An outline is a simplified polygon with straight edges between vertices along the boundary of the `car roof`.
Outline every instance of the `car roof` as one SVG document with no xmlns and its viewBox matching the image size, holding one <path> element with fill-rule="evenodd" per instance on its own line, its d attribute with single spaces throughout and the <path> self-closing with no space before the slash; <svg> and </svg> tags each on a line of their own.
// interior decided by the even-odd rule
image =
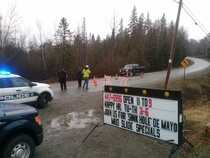
<svg viewBox="0 0 210 158">
<path fill-rule="evenodd" d="M 15 74 L 4 74 L 0 73 L 0 78 L 8 78 L 17 77 L 21 77 L 19 75 Z"/>
<path fill-rule="evenodd" d="M 130 66 L 137 65 L 139 64 L 128 64 L 124 66 Z"/>
</svg>

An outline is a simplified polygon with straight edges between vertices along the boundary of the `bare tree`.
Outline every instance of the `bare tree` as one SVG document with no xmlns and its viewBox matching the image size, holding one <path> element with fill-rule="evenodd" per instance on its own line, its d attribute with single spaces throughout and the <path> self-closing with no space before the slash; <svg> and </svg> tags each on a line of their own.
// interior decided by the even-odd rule
<svg viewBox="0 0 210 158">
<path fill-rule="evenodd" d="M 0 49 L 1 51 L 2 43 L 3 43 L 2 38 L 3 37 L 2 32 L 3 32 L 2 27 L 2 18 L 3 20 L 1 13 L 0 16 Z"/>
<path fill-rule="evenodd" d="M 41 51 L 43 64 L 44 69 L 47 73 L 46 61 L 46 57 L 45 52 L 43 46 L 43 36 L 42 23 L 41 22 L 37 20 L 36 23 L 38 30 L 38 39 L 39 37 Z"/>
<path fill-rule="evenodd" d="M 22 18 L 17 10 L 17 7 L 15 2 L 12 2 L 10 10 L 8 13 L 8 16 L 4 16 L 9 18 L 7 19 L 2 16 L 0 16 L 0 58 L 1 56 L 0 60 L 2 63 L 6 62 L 12 58 L 17 54 L 15 53 L 10 55 L 5 58 L 5 48 L 10 45 L 16 46 L 17 42 L 17 29 L 20 23 Z"/>
<path fill-rule="evenodd" d="M 111 33 L 111 41 L 112 47 L 111 45 L 110 55 L 109 57 L 112 62 L 114 61 L 114 56 L 116 55 L 116 51 L 117 43 L 116 38 L 117 30 L 120 25 L 120 23 L 118 19 L 117 18 L 116 12 L 113 12 L 113 15 L 111 21 L 109 25 L 110 25 Z"/>
</svg>

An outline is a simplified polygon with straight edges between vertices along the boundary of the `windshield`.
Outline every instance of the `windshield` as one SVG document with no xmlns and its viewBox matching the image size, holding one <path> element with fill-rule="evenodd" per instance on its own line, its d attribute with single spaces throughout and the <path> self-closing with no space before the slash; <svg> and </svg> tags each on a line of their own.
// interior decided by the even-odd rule
<svg viewBox="0 0 210 158">
<path fill-rule="evenodd" d="M 127 69 L 132 67 L 132 65 L 125 65 L 124 69 L 125 67 Z"/>
</svg>

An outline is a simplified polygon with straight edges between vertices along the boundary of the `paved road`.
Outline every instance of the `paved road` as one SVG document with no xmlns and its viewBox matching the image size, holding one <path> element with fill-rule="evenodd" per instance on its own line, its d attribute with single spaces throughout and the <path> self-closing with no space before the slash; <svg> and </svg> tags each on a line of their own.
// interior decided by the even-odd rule
<svg viewBox="0 0 210 158">
<path fill-rule="evenodd" d="M 77 87 L 77 81 L 71 81 L 67 82 L 67 86 L 68 90 L 66 91 L 61 91 L 58 83 L 52 84 L 51 85 L 54 92 L 54 99 L 69 96 L 76 96 L 89 92 L 103 91 L 104 81 L 104 79 L 103 78 L 99 78 L 98 80 L 97 78 L 98 85 L 94 87 L 93 80 L 94 79 L 90 79 L 89 82 L 89 88 L 91 89 L 85 90 Z M 151 83 L 158 81 L 165 81 L 166 77 L 166 71 L 157 71 L 159 72 L 145 73 L 145 74 L 142 79 L 140 76 L 133 76 L 128 80 L 127 85 L 131 86 L 136 84 L 140 84 Z M 189 74 L 196 73 L 194 72 L 200 71 L 210 66 L 210 63 L 207 61 L 201 59 L 189 57 L 185 58 L 194 62 L 193 63 L 193 64 L 185 68 L 185 72 L 186 76 Z M 179 77 L 183 77 L 184 79 L 184 68 L 180 66 L 180 68 L 176 68 L 171 70 L 170 77 L 170 79 Z M 121 80 L 121 76 L 119 77 L 118 75 L 118 80 L 115 79 L 115 76 L 112 76 L 109 82 L 110 85 L 119 85 L 120 87 Z"/>
</svg>

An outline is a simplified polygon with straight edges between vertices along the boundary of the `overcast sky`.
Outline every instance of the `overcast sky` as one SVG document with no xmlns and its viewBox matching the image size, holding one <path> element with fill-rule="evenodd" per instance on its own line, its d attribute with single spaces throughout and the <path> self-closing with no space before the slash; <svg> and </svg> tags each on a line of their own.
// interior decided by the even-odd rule
<svg viewBox="0 0 210 158">
<path fill-rule="evenodd" d="M 78 27 L 82 28 L 81 27 L 84 16 L 86 19 L 87 34 L 92 33 L 96 36 L 99 34 L 103 39 L 107 34 L 111 34 L 110 24 L 111 24 L 112 19 L 114 12 L 118 21 L 123 17 L 124 22 L 124 26 L 127 27 L 131 14 L 132 8 L 136 5 L 138 16 L 143 12 L 146 18 L 148 11 L 153 22 L 162 17 L 163 13 L 165 13 L 168 24 L 172 19 L 175 23 L 177 18 L 178 4 L 173 0 L 15 0 L 0 0 L 0 12 L 4 17 L 9 10 L 9 5 L 15 1 L 17 5 L 17 8 L 23 18 L 22 28 L 26 30 L 29 28 L 34 31 L 31 34 L 35 33 L 37 31 L 36 22 L 37 20 L 41 22 L 44 30 L 45 36 L 49 37 L 53 35 L 58 25 L 61 18 L 63 17 L 67 18 L 67 21 L 70 25 L 70 31 L 76 31 Z M 206 35 L 200 27 L 204 28 L 208 31 L 210 31 L 210 0 L 183 0 L 184 6 L 185 9 L 189 8 L 188 12 L 194 15 L 193 19 L 201 23 L 198 27 L 184 9 L 181 10 L 181 15 L 180 19 L 179 26 L 183 26 L 188 30 L 189 38 L 198 39 L 204 38 Z"/>
</svg>

